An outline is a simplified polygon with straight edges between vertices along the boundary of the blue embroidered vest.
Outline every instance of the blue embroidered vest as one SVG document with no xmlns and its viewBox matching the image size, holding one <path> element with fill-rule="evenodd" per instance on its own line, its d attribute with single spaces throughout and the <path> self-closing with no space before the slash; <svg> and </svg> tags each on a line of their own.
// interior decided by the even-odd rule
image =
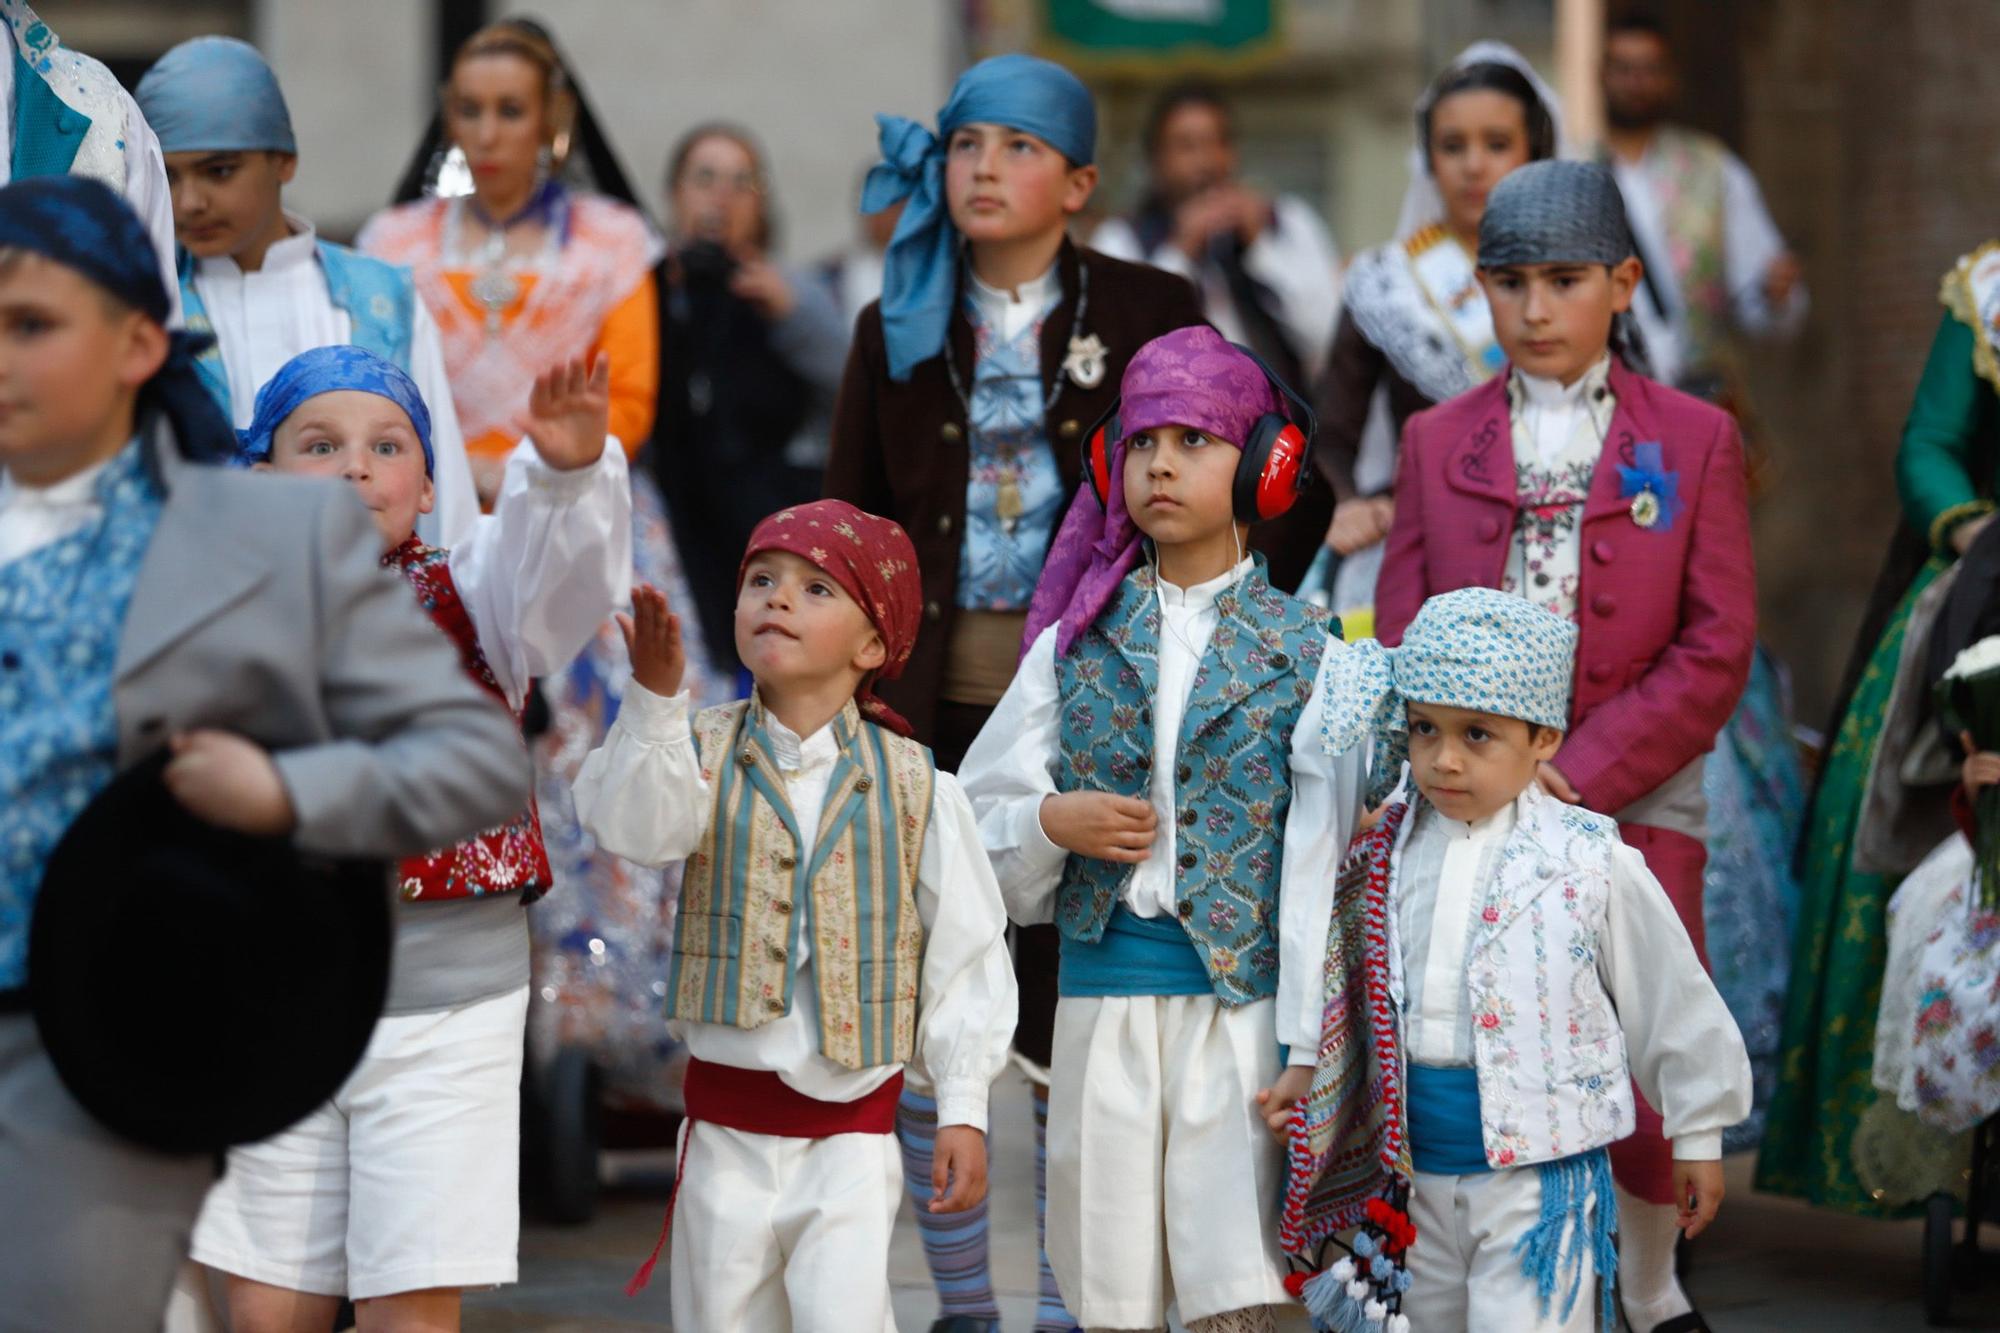
<svg viewBox="0 0 2000 1333">
<path fill-rule="evenodd" d="M 62 102 L 42 75 L 25 59 L 18 45 L 10 41 L 14 88 L 10 166 L 12 179 L 68 173 L 93 122 L 90 117 Z"/>
<path fill-rule="evenodd" d="M 851 701 L 833 723 L 840 750 L 808 856 L 765 732 L 763 705 L 754 698 L 703 711 L 695 720 L 695 740 L 712 804 L 702 840 L 685 865 L 668 986 L 667 1011 L 672 1018 L 756 1029 L 791 1011 L 797 941 L 809 938 L 823 1056 L 852 1070 L 909 1061 L 914 1049 L 924 932 L 914 896 L 932 801 L 935 766 L 928 748 L 865 721 Z"/>
<path fill-rule="evenodd" d="M 350 316 L 350 341 L 391 361 L 407 372 L 410 368 L 416 295 L 413 278 L 407 269 L 322 240 L 317 243 L 317 257 L 334 305 Z M 178 267 L 185 327 L 192 332 L 214 334 L 213 324 L 195 287 L 195 258 L 184 249 L 178 250 Z M 232 401 L 219 342 L 212 344 L 196 358 L 196 369 L 203 383 L 228 417 L 232 412 Z"/>
<path fill-rule="evenodd" d="M 961 546 L 957 600 L 962 609 L 1018 612 L 1028 606 L 1068 498 L 1046 431 L 1041 343 L 1042 323 L 1062 298 L 1059 292 L 1050 297 L 1047 308 L 1009 344 L 985 324 L 969 292 L 963 306 L 975 334 L 975 361 L 968 403 L 968 471 L 966 515 Z"/>
<path fill-rule="evenodd" d="M 76 816 L 115 776 L 118 736 L 112 691 L 119 642 L 129 602 L 164 502 L 135 442 L 100 472 L 94 490 L 103 515 L 83 529 L 0 567 L 0 989 L 24 984 L 29 920 L 47 858 Z"/>
<path fill-rule="evenodd" d="M 1270 588 L 1260 559 L 1256 567 L 1216 600 L 1218 621 L 1193 681 L 1176 751 L 1176 913 L 1205 964 L 1219 999 L 1233 1006 L 1275 994 L 1278 970 L 1277 915 L 1283 832 L 1291 798 L 1289 767 L 1292 736 L 1311 694 L 1332 621 L 1324 612 Z M 1153 570 L 1143 566 L 1126 579 L 1113 603 L 1057 665 L 1060 710 L 1058 790 L 1098 790 L 1144 799 L 1149 793 L 1155 742 L 1149 698 L 1156 685 L 1160 620 Z M 1133 871 L 1132 865 L 1070 855 L 1057 891 L 1055 922 L 1066 938 L 1087 944 L 1099 941 Z"/>
</svg>

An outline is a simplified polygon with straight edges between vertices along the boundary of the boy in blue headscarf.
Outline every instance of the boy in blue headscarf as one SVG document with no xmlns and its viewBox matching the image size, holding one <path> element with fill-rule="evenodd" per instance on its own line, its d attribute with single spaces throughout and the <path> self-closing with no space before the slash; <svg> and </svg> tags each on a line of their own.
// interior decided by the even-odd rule
<svg viewBox="0 0 2000 1333">
<path fill-rule="evenodd" d="M 526 904 L 553 885 L 534 803 L 503 824 L 400 864 L 397 938 L 388 998 L 365 1057 L 333 1099 L 272 1139 L 231 1150 L 224 1180 L 210 1193 L 193 1236 L 192 1257 L 226 1274 L 234 1326 L 260 1328 L 278 1308 L 327 1325 L 344 1294 L 385 1327 L 456 1325 L 461 1288 L 514 1281 L 518 1246 L 519 1089 L 529 982 Z M 450 553 L 424 544 L 415 525 L 434 500 L 432 418 L 415 382 L 394 364 L 361 347 L 341 345 L 312 349 L 288 361 L 257 395 L 254 420 L 239 436 L 244 459 L 274 473 L 342 480 L 355 489 L 375 520 L 381 564 L 400 573 L 433 623 L 454 645 L 465 674 L 518 717 L 530 678 L 559 673 L 628 593 L 632 566 L 629 488 L 624 451 L 608 435 L 609 359 L 575 360 L 538 376 L 528 400 L 529 438 L 514 449 L 496 507 Z"/>
<path fill-rule="evenodd" d="M 454 651 L 383 572 L 366 513 L 349 490 L 290 479 L 253 479 L 211 464 L 228 451 L 230 432 L 192 370 L 193 335 L 166 331 L 171 297 L 139 217 L 103 184 L 71 175 L 20 180 L 0 190 L 0 374 L 7 393 L 0 421 L 0 1078 L 0 1285 L 8 1327 L 155 1330 L 215 1164 L 209 1153 L 178 1156 L 143 1148 L 96 1124 L 62 1085 L 26 1005 L 30 924 L 47 860 L 80 811 L 120 774 L 169 749 L 164 784 L 187 809 L 208 822 L 331 857 L 413 855 L 504 820 L 527 800 L 529 768 L 515 724 L 458 670 Z"/>
<path fill-rule="evenodd" d="M 435 325 L 406 270 L 320 239 L 309 221 L 282 208 L 281 191 L 297 172 L 297 147 L 287 106 L 274 73 L 256 48 L 233 38 L 204 35 L 171 48 L 141 79 L 135 96 L 163 149 L 177 235 L 179 292 L 188 328 L 213 334 L 216 342 L 195 363 L 204 383 L 239 429 L 250 425 L 258 389 L 295 355 L 317 346 L 354 343 L 375 352 L 412 376 L 429 405 L 436 465 L 437 504 L 419 526 L 426 540 L 448 549 L 461 542 L 479 508 Z"/>
<path fill-rule="evenodd" d="M 860 315 L 835 413 L 825 492 L 897 521 L 915 542 L 923 575 L 924 627 L 904 674 L 882 693 L 953 771 L 1010 683 L 1031 596 L 1065 504 L 1080 482 L 1085 430 L 1111 406 L 1127 361 L 1142 343 L 1203 320 L 1195 293 L 1184 280 L 1149 267 L 1115 260 L 1070 243 L 1066 225 L 1087 206 L 1096 185 L 1096 112 L 1090 93 L 1068 69 L 1018 53 L 982 61 L 961 75 L 932 130 L 899 116 L 878 116 L 883 161 L 871 173 L 861 202 L 864 213 L 905 202 L 885 259 L 884 296 Z M 956 1218 L 919 1217 L 950 1333 L 981 1333 L 999 1322 L 986 1265 L 984 1209 Z M 1015 949 L 1022 1001 L 1015 1048 L 1042 1089 L 1054 1030 L 1056 944 L 1052 928 L 1024 931 Z M 908 1093 L 899 1125 L 910 1182 L 928 1181 L 936 1114 L 928 1096 Z M 1072 1328 L 1044 1262 L 1038 1329 Z M 1042 1139 L 1047 1100 L 1037 1090 L 1037 1139 Z"/>
</svg>

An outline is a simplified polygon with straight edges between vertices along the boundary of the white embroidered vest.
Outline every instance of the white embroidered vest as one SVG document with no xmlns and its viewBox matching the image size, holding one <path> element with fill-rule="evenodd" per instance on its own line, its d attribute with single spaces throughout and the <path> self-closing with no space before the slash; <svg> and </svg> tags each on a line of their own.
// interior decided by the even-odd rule
<svg viewBox="0 0 2000 1333">
<path fill-rule="evenodd" d="M 1480 913 L 1466 948 L 1467 991 L 1486 1160 L 1496 1169 L 1529 1165 L 1585 1152 L 1628 1136 L 1634 1128 L 1635 1110 L 1623 1032 L 1596 968 L 1606 938 L 1612 851 L 1619 840 L 1615 820 L 1559 801 L 1532 785 L 1519 804 L 1517 820 L 1479 897 Z M 1400 944 L 1391 940 L 1392 992 L 1399 1014 L 1406 1008 Z M 1396 842 L 1394 895 L 1404 890 L 1400 877 L 1401 851 L 1417 819 L 1406 819 Z M 1397 913 L 1388 912 L 1392 933 Z"/>
</svg>

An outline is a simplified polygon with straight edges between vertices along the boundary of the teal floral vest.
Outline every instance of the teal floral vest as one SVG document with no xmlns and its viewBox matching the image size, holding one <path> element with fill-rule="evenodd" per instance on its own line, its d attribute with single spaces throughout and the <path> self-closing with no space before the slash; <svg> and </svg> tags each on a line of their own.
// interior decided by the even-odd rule
<svg viewBox="0 0 2000 1333">
<path fill-rule="evenodd" d="M 389 360 L 408 373 L 410 369 L 416 296 L 414 281 L 408 269 L 322 240 L 316 246 L 319 264 L 327 282 L 332 303 L 350 316 L 352 343 Z M 213 334 L 213 326 L 194 283 L 194 257 L 184 249 L 177 251 L 184 323 L 189 332 Z M 196 357 L 196 373 L 227 416 L 232 414 L 232 401 L 219 343 L 212 343 Z"/>
<path fill-rule="evenodd" d="M 1175 756 L 1177 913 L 1224 1004 L 1239 1005 L 1275 994 L 1279 965 L 1277 914 L 1283 833 L 1291 798 L 1289 779 L 1291 738 L 1309 699 L 1333 621 L 1328 615 L 1269 586 L 1261 559 L 1255 568 L 1216 601 L 1218 621 L 1192 684 Z M 1156 684 L 1160 621 L 1154 572 L 1143 566 L 1127 578 L 1112 605 L 1056 665 L 1060 704 L 1058 791 L 1095 790 L 1142 798 L 1149 792 L 1155 742 L 1149 701 Z M 1100 940 L 1134 867 L 1071 854 L 1057 891 L 1055 922 L 1065 937 L 1089 944 Z"/>
</svg>

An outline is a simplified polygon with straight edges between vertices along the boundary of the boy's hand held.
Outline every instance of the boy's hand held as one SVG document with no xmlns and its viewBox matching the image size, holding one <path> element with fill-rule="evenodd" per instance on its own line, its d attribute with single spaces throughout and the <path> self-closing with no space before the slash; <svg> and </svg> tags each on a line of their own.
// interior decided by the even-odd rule
<svg viewBox="0 0 2000 1333">
<path fill-rule="evenodd" d="M 1580 804 L 1582 797 L 1570 781 L 1550 762 L 1544 761 L 1538 765 L 1537 780 L 1546 792 L 1557 799 L 1570 804 Z"/>
<path fill-rule="evenodd" d="M 652 586 L 641 584 L 633 589 L 633 614 L 618 613 L 615 617 L 626 643 L 632 664 L 634 679 L 650 693 L 671 698 L 680 692 L 685 673 L 686 659 L 679 617 L 672 613 L 665 594 Z"/>
<path fill-rule="evenodd" d="M 1045 797 L 1040 808 L 1040 823 L 1051 842 L 1079 855 L 1107 861 L 1135 863 L 1146 860 L 1157 829 L 1157 814 L 1147 800 L 1105 792 L 1079 791 Z"/>
<path fill-rule="evenodd" d="M 609 356 L 600 351 L 590 363 L 579 357 L 560 364 L 536 376 L 529 402 L 529 436 L 540 459 L 555 471 L 571 471 L 592 465 L 600 458 L 605 448 L 609 422 Z"/>
<path fill-rule="evenodd" d="M 1289 1145 L 1290 1125 L 1294 1105 L 1309 1093 L 1314 1070 L 1310 1065 L 1288 1065 L 1271 1085 L 1256 1093 L 1256 1101 L 1268 1129 L 1281 1145 Z"/>
<path fill-rule="evenodd" d="M 171 757 L 163 774 L 168 791 L 191 814 L 212 825 L 252 836 L 281 836 L 292 832 L 297 818 L 280 775 L 268 752 L 256 743 L 232 733 L 213 729 L 174 734 L 170 742 Z"/>
<path fill-rule="evenodd" d="M 1698 1236 L 1716 1217 L 1725 1192 L 1722 1164 L 1715 1160 L 1694 1161 L 1674 1160 L 1672 1172 L 1676 1222 L 1688 1239 Z"/>
<path fill-rule="evenodd" d="M 982 1132 L 967 1125 L 942 1126 L 936 1134 L 931 1182 L 934 1194 L 927 1207 L 930 1213 L 958 1213 L 975 1207 L 985 1198 L 987 1190 L 987 1156 L 985 1136 Z"/>
</svg>

